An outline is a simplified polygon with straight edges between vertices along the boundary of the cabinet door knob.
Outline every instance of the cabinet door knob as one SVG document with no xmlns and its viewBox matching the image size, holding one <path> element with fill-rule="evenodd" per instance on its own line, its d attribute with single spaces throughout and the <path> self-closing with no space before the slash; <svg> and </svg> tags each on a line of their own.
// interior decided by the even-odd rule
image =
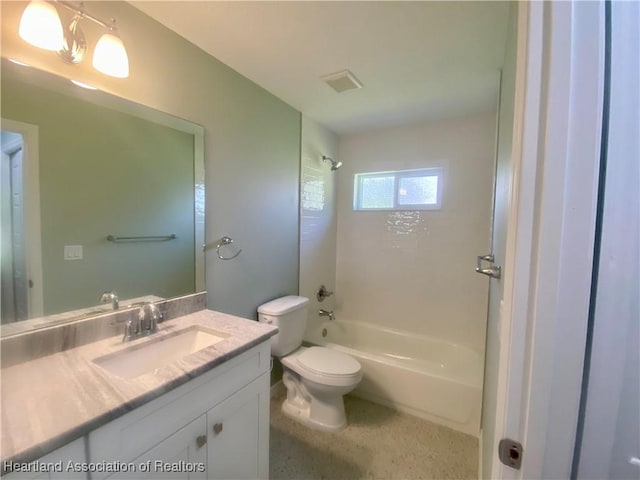
<svg viewBox="0 0 640 480">
<path fill-rule="evenodd" d="M 196 443 L 198 448 L 200 448 L 206 444 L 207 442 L 207 436 L 205 435 L 201 435 L 196 438 Z"/>
<path fill-rule="evenodd" d="M 223 424 L 221 423 L 216 423 L 215 425 L 214 423 L 213 430 L 216 435 L 217 435 L 222 432 L 223 428 Z"/>
</svg>

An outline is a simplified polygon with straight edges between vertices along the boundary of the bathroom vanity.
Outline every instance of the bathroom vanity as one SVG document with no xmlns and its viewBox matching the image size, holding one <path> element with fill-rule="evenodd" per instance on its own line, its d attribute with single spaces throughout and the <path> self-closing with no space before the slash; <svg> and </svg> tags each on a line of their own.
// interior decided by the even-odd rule
<svg viewBox="0 0 640 480">
<path fill-rule="evenodd" d="M 122 342 L 122 336 L 111 337 L 5 368 L 2 372 L 2 445 L 3 479 L 26 478 L 151 478 L 268 478 L 270 337 L 278 331 L 274 327 L 208 310 L 201 310 L 160 324 L 157 333 L 131 342 Z M 18 473 L 15 469 L 16 463 L 35 471 Z"/>
<path fill-rule="evenodd" d="M 124 472 L 112 475 L 93 474 L 91 478 L 158 478 L 163 476 L 185 478 L 219 479 L 238 478 L 268 478 L 269 402 L 269 345 L 263 343 L 175 390 L 91 432 L 88 437 L 90 461 L 96 463 L 111 462 L 115 459 L 133 464 L 134 472 Z M 149 472 L 140 471 L 150 465 Z"/>
</svg>

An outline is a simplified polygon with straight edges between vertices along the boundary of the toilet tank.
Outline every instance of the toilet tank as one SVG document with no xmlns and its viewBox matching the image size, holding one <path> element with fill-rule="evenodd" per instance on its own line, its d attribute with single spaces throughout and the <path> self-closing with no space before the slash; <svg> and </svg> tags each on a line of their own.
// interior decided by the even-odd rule
<svg viewBox="0 0 640 480">
<path fill-rule="evenodd" d="M 293 295 L 275 299 L 262 305 L 258 309 L 258 320 L 261 322 L 272 324 L 278 327 L 279 331 L 275 336 L 271 337 L 271 354 L 277 357 L 282 357 L 297 349 L 302 343 L 304 332 L 306 327 L 308 298 Z"/>
</svg>

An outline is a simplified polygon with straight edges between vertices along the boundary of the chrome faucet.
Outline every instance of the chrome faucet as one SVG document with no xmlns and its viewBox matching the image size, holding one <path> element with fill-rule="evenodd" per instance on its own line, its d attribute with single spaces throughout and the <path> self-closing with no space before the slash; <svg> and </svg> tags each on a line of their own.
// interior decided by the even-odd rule
<svg viewBox="0 0 640 480">
<path fill-rule="evenodd" d="M 119 309 L 119 300 L 117 295 L 116 292 L 112 291 L 105 291 L 107 292 L 103 292 L 100 298 L 100 303 L 107 303 L 111 302 L 113 309 L 115 310 Z"/>
<path fill-rule="evenodd" d="M 320 309 L 318 315 L 321 317 L 325 316 L 329 318 L 329 320 L 333 320 L 335 319 L 335 315 L 333 311 L 329 311 L 324 309 Z"/>
<path fill-rule="evenodd" d="M 145 334 L 150 334 L 157 331 L 157 324 L 163 321 L 163 316 L 158 306 L 152 303 L 146 303 L 140 307 L 138 314 L 138 321 L 140 326 L 140 330 Z"/>
<path fill-rule="evenodd" d="M 137 317 L 136 319 L 130 318 L 125 325 L 125 330 L 123 338 L 123 342 L 130 341 L 139 337 L 149 335 L 157 331 L 157 324 L 163 321 L 163 315 L 157 305 L 147 302 L 139 308 Z"/>
</svg>

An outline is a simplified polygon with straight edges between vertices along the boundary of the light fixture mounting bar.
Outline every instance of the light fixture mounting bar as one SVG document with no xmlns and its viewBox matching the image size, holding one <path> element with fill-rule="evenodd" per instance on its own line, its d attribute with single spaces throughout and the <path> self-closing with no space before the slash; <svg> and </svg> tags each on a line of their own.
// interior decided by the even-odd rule
<svg viewBox="0 0 640 480">
<path fill-rule="evenodd" d="M 70 2 L 62 0 L 54 0 L 55 3 L 59 4 L 72 11 L 83 18 L 85 18 L 94 22 L 107 29 L 109 29 L 112 25 L 112 23 L 116 21 L 112 19 L 111 23 L 104 22 L 104 21 L 86 12 L 84 8 L 84 4 L 82 2 L 79 7 L 74 5 Z"/>
</svg>

